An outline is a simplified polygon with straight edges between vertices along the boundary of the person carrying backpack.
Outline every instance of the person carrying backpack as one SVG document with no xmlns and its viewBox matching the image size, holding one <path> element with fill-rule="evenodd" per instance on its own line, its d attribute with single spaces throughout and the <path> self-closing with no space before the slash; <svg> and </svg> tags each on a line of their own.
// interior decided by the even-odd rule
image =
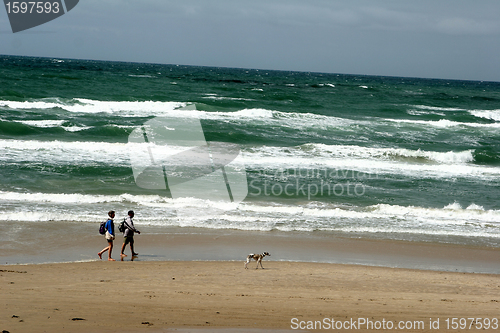
<svg viewBox="0 0 500 333">
<path fill-rule="evenodd" d="M 136 229 L 133 223 L 134 212 L 131 209 L 128 213 L 128 217 L 125 219 L 124 224 L 125 228 L 124 235 L 124 242 L 121 249 L 121 256 L 123 257 L 127 256 L 124 252 L 125 248 L 127 244 L 130 244 L 130 247 L 132 256 L 135 256 L 139 254 L 134 252 L 134 235 L 135 233 L 140 234 L 140 231 Z"/>
<path fill-rule="evenodd" d="M 116 261 L 111 257 L 113 246 L 113 240 L 115 239 L 114 226 L 113 218 L 115 217 L 115 212 L 113 211 L 109 211 L 108 214 L 109 217 L 105 224 L 105 231 L 106 229 L 105 237 L 108 243 L 108 246 L 98 253 L 99 258 L 102 259 L 102 255 L 104 252 L 109 251 L 108 254 L 108 261 Z"/>
</svg>

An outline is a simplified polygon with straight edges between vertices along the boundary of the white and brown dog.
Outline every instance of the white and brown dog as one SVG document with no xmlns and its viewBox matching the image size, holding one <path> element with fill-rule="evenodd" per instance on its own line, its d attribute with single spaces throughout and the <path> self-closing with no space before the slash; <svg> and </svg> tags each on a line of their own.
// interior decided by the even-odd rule
<svg viewBox="0 0 500 333">
<path fill-rule="evenodd" d="M 248 269 L 247 265 L 248 265 L 253 258 L 256 262 L 257 260 L 257 265 L 256 269 L 258 269 L 260 263 L 261 268 L 264 269 L 262 265 L 262 259 L 266 256 L 272 256 L 267 252 L 265 252 L 261 254 L 249 254 L 245 263 L 245 269 Z"/>
</svg>

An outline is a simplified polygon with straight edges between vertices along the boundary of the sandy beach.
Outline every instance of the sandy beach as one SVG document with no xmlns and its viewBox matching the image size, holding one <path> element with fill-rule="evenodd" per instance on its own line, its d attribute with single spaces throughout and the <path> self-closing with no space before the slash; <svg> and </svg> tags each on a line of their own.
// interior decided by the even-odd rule
<svg viewBox="0 0 500 333">
<path fill-rule="evenodd" d="M 469 329 L 480 326 L 494 329 L 500 308 L 500 257 L 496 248 L 475 247 L 446 244 L 343 238 L 323 233 L 312 234 L 176 228 L 166 230 L 143 226 L 141 235 L 136 235 L 136 249 L 140 254 L 137 258 L 125 257 L 120 261 L 121 238 L 116 239 L 112 257 L 119 261 L 99 260 L 96 253 L 106 245 L 103 236 L 96 235 L 92 225 L 70 224 L 68 229 L 82 237 L 66 237 L 42 228 L 35 233 L 41 237 L 25 238 L 23 243 L 10 243 L 0 257 L 5 265 L 0 266 L 0 331 L 15 332 L 124 332 L 233 333 L 280 333 L 284 331 L 338 331 L 339 325 L 347 331 L 387 331 L 392 329 L 417 332 L 434 331 L 453 331 L 460 322 Z M 255 270 L 256 262 L 249 264 L 250 269 L 244 270 L 244 259 L 248 253 L 262 250 L 272 254 L 263 261 L 264 269 Z M 51 235 L 51 246 L 41 242 Z"/>
<path fill-rule="evenodd" d="M 354 321 L 358 331 L 372 331 L 371 327 L 360 326 L 359 321 L 363 318 L 373 321 L 374 325 L 422 322 L 423 327 L 406 331 L 432 331 L 431 322 L 439 319 L 440 330 L 445 330 L 448 318 L 499 318 L 500 275 L 410 270 L 406 269 L 315 263 L 278 262 L 268 260 L 264 262 L 265 269 L 243 269 L 243 262 L 211 261 L 140 262 L 136 261 L 69 263 L 32 265 L 0 265 L 0 291 L 1 305 L 0 329 L 11 332 L 187 332 L 197 328 L 226 329 L 237 332 L 241 329 L 289 330 L 307 328 L 308 322 L 322 321 L 324 330 L 326 321 Z"/>
</svg>

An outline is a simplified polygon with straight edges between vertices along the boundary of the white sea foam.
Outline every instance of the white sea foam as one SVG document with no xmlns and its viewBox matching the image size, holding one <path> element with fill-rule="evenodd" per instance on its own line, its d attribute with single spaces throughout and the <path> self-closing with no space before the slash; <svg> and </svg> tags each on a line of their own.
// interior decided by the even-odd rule
<svg viewBox="0 0 500 333">
<path fill-rule="evenodd" d="M 293 155 L 307 155 L 335 158 L 349 158 L 372 159 L 388 159 L 392 160 L 405 158 L 410 159 L 423 159 L 440 163 L 455 164 L 460 164 L 474 161 L 473 154 L 474 150 L 469 150 L 458 152 L 440 152 L 417 150 L 411 150 L 403 148 L 390 148 L 364 147 L 352 145 L 336 145 L 314 144 L 305 144 L 300 146 L 294 147 L 279 148 L 275 147 L 264 147 L 263 150 L 270 150 L 270 153 L 276 153 L 276 150 L 284 150 L 293 152 Z"/>
<path fill-rule="evenodd" d="M 49 211 L 43 212 L 24 211 L 20 212 L 4 212 L 0 218 L 0 221 L 4 221 L 27 222 L 38 222 L 59 221 L 67 221 L 71 217 L 67 214 L 63 214 L 56 212 L 47 212 Z"/>
<path fill-rule="evenodd" d="M 155 76 L 145 74 L 139 75 L 129 74 L 131 75 L 127 75 L 130 77 L 141 78 L 155 78 Z M 159 74 L 161 74 L 160 72 Z"/>
<path fill-rule="evenodd" d="M 68 126 L 61 126 L 68 121 L 64 120 L 14 120 L 14 122 L 22 123 L 23 124 L 34 127 L 45 128 L 51 128 L 60 127 L 66 131 L 71 132 L 76 132 L 85 130 L 93 128 L 94 127 L 88 126 L 80 126 L 76 125 Z"/>
<path fill-rule="evenodd" d="M 425 220 L 432 224 L 440 223 L 453 224 L 459 224 L 475 222 L 488 223 L 492 223 L 499 226 L 500 210 L 487 210 L 472 203 L 465 210 L 459 203 L 455 202 L 441 208 L 428 208 L 409 206 L 407 207 L 396 205 L 379 204 L 371 207 L 374 211 L 389 217 L 405 217 L 406 220 L 410 217 L 417 219 Z"/>
<path fill-rule="evenodd" d="M 340 145 L 307 144 L 296 147 L 269 147 L 243 148 L 243 154 L 247 167 L 258 168 L 323 168 L 341 168 L 373 173 L 384 173 L 401 174 L 413 177 L 476 177 L 492 179 L 500 174 L 498 168 L 470 164 L 474 161 L 473 150 L 442 152 L 437 152 L 399 148 L 367 147 Z M 11 107 L 56 106 L 77 112 L 109 112 L 124 115 L 158 115 L 169 117 L 212 119 L 228 122 L 250 122 L 254 125 L 259 124 L 300 129 L 328 129 L 362 125 L 370 122 L 305 113 L 290 113 L 264 109 L 245 109 L 234 112 L 212 112 L 178 109 L 187 103 L 165 102 L 113 102 L 79 99 L 75 102 L 64 102 L 55 98 L 42 101 L 28 102 L 0 101 L 0 105 Z M 0 164 L 19 161 L 50 164 L 90 164 L 101 163 L 113 165 L 128 166 L 130 150 L 143 148 L 119 143 L 0 140 Z M 408 123 L 445 128 L 455 126 L 468 126 L 468 123 L 460 123 L 447 120 L 435 121 L 403 120 L 385 119 L 390 123 Z M 68 131 L 79 131 L 89 128 L 82 126 L 66 126 L 60 121 L 30 121 L 26 121 L 35 126 L 61 126 Z M 470 124 L 470 126 L 500 127 L 499 124 Z M 421 109 L 445 109 L 417 105 Z"/>
<path fill-rule="evenodd" d="M 94 127 L 88 126 L 79 126 L 76 125 L 72 126 L 62 126 L 63 129 L 68 132 L 77 132 L 87 130 L 92 128 Z"/>
<path fill-rule="evenodd" d="M 60 141 L 41 141 L 33 140 L 29 141 L 13 140 L 9 139 L 7 140 L 0 140 L 0 163 L 8 163 L 27 162 L 40 163 L 46 165 L 74 165 L 76 164 L 83 165 L 100 163 L 112 165 L 128 165 L 130 149 L 126 144 L 120 143 L 92 142 L 86 142 L 72 141 L 68 142 Z"/>
<path fill-rule="evenodd" d="M 278 126 L 283 128 L 324 130 L 335 129 L 342 129 L 350 131 L 350 126 L 362 126 L 366 125 L 373 126 L 373 121 L 367 120 L 357 120 L 306 113 L 283 112 L 275 110 L 261 109 L 244 109 L 233 112 L 212 112 L 196 110 L 188 110 L 183 108 L 192 104 L 180 102 L 134 101 L 102 101 L 79 98 L 68 101 L 63 101 L 57 98 L 49 98 L 43 100 L 26 102 L 8 101 L 0 101 L 0 107 L 6 107 L 18 109 L 46 109 L 59 108 L 69 112 L 84 113 L 105 113 L 114 114 L 124 117 L 135 117 L 156 116 L 178 118 L 193 118 L 226 121 L 241 123 L 259 121 L 265 125 Z M 500 129 L 500 124 L 486 124 L 457 122 L 444 119 L 436 121 L 413 120 L 403 119 L 385 119 L 384 122 L 392 123 L 429 126 L 444 129 L 458 126 Z M 422 106 L 413 106 L 425 110 L 455 110 L 451 108 L 442 108 Z M 75 131 L 88 129 L 82 126 L 62 127 L 68 131 Z M 37 123 L 29 120 L 23 122 L 28 122 L 34 126 L 43 126 L 56 125 L 56 123 Z M 207 94 L 206 98 L 220 98 L 214 94 Z"/>
<path fill-rule="evenodd" d="M 191 104 L 183 102 L 133 101 L 103 101 L 80 98 L 65 101 L 59 98 L 46 98 L 46 99 L 22 102 L 5 100 L 0 101 L 0 107 L 6 107 L 16 109 L 48 109 L 57 108 L 76 113 L 105 113 L 116 114 L 124 117 L 145 116 L 157 116 L 181 118 L 193 118 L 229 121 L 241 121 L 260 120 L 270 124 L 299 129 L 308 128 L 324 129 L 337 128 L 344 126 L 369 124 L 373 123 L 369 121 L 357 121 L 349 119 L 306 113 L 293 113 L 262 109 L 245 109 L 234 112 L 213 112 L 181 109 Z M 385 119 L 384 121 L 402 124 L 427 125 L 438 128 L 449 128 L 458 126 L 500 129 L 500 124 L 488 124 L 461 122 L 452 121 L 444 119 L 433 121 L 402 119 Z M 474 110 L 468 112 L 478 117 L 495 120 L 500 120 L 500 110 Z M 434 113 L 448 111 L 466 111 L 458 108 L 448 108 L 419 105 L 412 105 L 416 110 L 407 112 L 419 113 L 419 110 L 428 110 Z M 22 122 L 31 126 L 44 127 L 54 127 L 63 125 L 63 121 L 49 121 L 23 120 Z M 219 99 L 246 100 L 242 98 L 218 96 L 214 94 L 206 94 L 206 98 Z M 68 131 L 83 130 L 87 127 L 72 126 L 63 128 Z M 326 84 L 332 88 L 336 85 Z"/>
<path fill-rule="evenodd" d="M 273 110 L 259 109 L 244 109 L 234 112 L 213 112 L 181 109 L 191 104 L 187 103 L 175 102 L 133 101 L 102 101 L 79 98 L 74 99 L 68 103 L 55 98 L 38 101 L 23 102 L 11 101 L 0 101 L 0 107 L 7 107 L 15 109 L 45 109 L 60 108 L 70 112 L 85 113 L 108 113 L 126 117 L 141 116 L 139 117 L 152 116 L 158 116 L 178 118 L 193 118 L 230 121 L 250 121 L 254 119 L 263 120 L 267 119 L 268 122 L 274 122 L 280 126 L 300 128 L 309 127 L 324 128 L 327 126 L 339 126 L 353 123 L 354 121 L 347 119 L 317 115 L 309 113 L 290 113 Z M 209 98 L 220 98 L 212 94 L 206 96 Z"/>
<path fill-rule="evenodd" d="M 420 110 L 415 109 L 411 109 L 406 111 L 408 113 L 406 114 L 418 116 L 432 114 L 441 116 L 445 117 L 447 115 L 443 112 L 436 111 Z"/>
<path fill-rule="evenodd" d="M 458 164 L 454 165 L 450 164 L 410 163 L 385 160 L 350 158 L 305 158 L 284 153 L 285 156 L 267 156 L 257 157 L 245 156 L 245 165 L 254 169 L 259 169 L 266 170 L 266 168 L 281 169 L 299 168 L 321 170 L 326 169 L 351 170 L 373 176 L 388 174 L 395 174 L 413 178 L 454 178 L 458 177 L 470 179 L 478 179 L 495 181 L 500 174 L 500 169 L 492 167 L 474 165 Z"/>
<path fill-rule="evenodd" d="M 239 111 L 233 112 L 229 114 L 226 113 L 227 116 L 246 118 L 267 118 L 272 119 L 274 116 L 275 112 L 265 109 L 244 109 Z M 223 117 L 225 113 L 217 113 L 217 115 Z"/>
<path fill-rule="evenodd" d="M 140 203 L 163 202 L 170 199 L 154 195 L 150 195 L 136 196 L 127 194 L 117 195 L 95 195 L 85 194 L 45 193 L 24 193 L 0 191 L 0 200 L 12 202 L 16 202 L 49 203 L 78 203 L 83 204 L 127 202 L 132 203 Z"/>
<path fill-rule="evenodd" d="M 30 126 L 37 127 L 45 128 L 54 127 L 59 127 L 67 121 L 63 120 L 22 120 L 20 121 L 14 121 L 17 122 L 22 123 Z"/>
<path fill-rule="evenodd" d="M 255 121 L 259 121 L 267 125 L 292 128 L 298 129 L 311 128 L 317 129 L 336 128 L 353 124 L 355 121 L 348 119 L 336 117 L 319 115 L 308 113 L 291 113 L 259 108 L 254 108 L 252 109 L 244 109 L 233 112 L 208 112 L 200 113 L 199 115 L 201 119 L 206 119 L 239 122 L 251 122 L 255 125 Z M 182 114 L 178 114 L 178 116 L 182 116 Z"/>
<path fill-rule="evenodd" d="M 229 97 L 213 95 L 208 95 L 210 96 L 204 96 L 203 98 L 207 99 L 218 100 L 223 100 L 240 101 L 254 101 L 254 99 L 243 98 Z"/>
<path fill-rule="evenodd" d="M 421 120 L 399 119 L 385 119 L 386 121 L 400 123 L 414 124 L 418 125 L 431 126 L 442 128 L 448 128 L 461 126 L 464 127 L 489 128 L 497 129 L 500 128 L 500 123 L 489 124 L 462 122 L 451 121 L 446 119 L 442 119 L 435 121 Z"/>
<path fill-rule="evenodd" d="M 0 101 L 0 107 L 8 107 L 14 109 L 50 109 L 60 107 L 62 107 L 64 104 L 54 102 L 42 101 L 26 101 L 22 102 L 14 101 Z"/>
<path fill-rule="evenodd" d="M 468 210 L 485 211 L 484 207 L 482 206 L 477 205 L 473 203 L 469 205 L 466 209 Z"/>
<path fill-rule="evenodd" d="M 477 117 L 481 118 L 488 119 L 496 121 L 500 121 L 500 109 L 496 109 L 498 110 L 475 110 L 469 111 L 470 113 L 471 114 Z"/>
<path fill-rule="evenodd" d="M 60 108 L 69 112 L 86 113 L 116 113 L 122 116 L 159 116 L 171 113 L 177 109 L 186 106 L 186 103 L 174 102 L 144 101 L 102 101 L 79 98 L 76 98 L 71 101 L 66 102 L 54 98 L 36 101 L 27 101 L 23 102 L 13 101 L 0 101 L 0 107 L 8 107 L 14 109 L 47 109 Z"/>
<path fill-rule="evenodd" d="M 462 209 L 461 205 L 457 202 L 453 202 L 443 208 L 446 210 L 457 210 L 457 211 Z"/>
<path fill-rule="evenodd" d="M 354 146 L 332 146 L 321 144 L 306 144 L 295 147 L 263 147 L 244 150 L 245 160 L 245 165 L 255 170 L 300 168 L 321 170 L 326 168 L 341 170 L 354 170 L 372 175 L 387 174 L 399 174 L 411 177 L 452 178 L 457 177 L 486 179 L 493 180 L 500 175 L 500 169 L 493 167 L 470 164 L 473 160 L 473 149 L 459 152 L 436 152 L 390 148 L 373 148 Z"/>
<path fill-rule="evenodd" d="M 500 175 L 500 168 L 470 164 L 474 161 L 473 150 L 469 150 L 457 152 L 438 152 L 392 148 L 385 148 L 315 144 L 306 144 L 295 147 L 269 147 L 269 146 L 242 148 L 243 160 L 247 168 L 264 170 L 269 169 L 304 168 L 327 168 L 351 170 L 375 174 L 379 173 L 402 174 L 412 177 L 457 177 L 494 179 Z M 124 143 L 44 141 L 22 141 L 6 139 L 0 141 L 0 163 L 32 162 L 46 166 L 51 165 L 92 165 L 101 164 L 105 165 L 130 167 L 130 153 L 134 151 L 143 151 L 154 144 Z M 160 146 L 153 150 L 162 156 L 156 156 L 159 161 L 171 154 L 182 151 L 183 147 L 167 146 Z"/>
<path fill-rule="evenodd" d="M 458 108 L 442 107 L 438 107 L 422 105 L 413 105 L 413 107 L 420 109 L 426 110 L 439 111 L 465 111 L 465 109 Z"/>
<path fill-rule="evenodd" d="M 481 237 L 492 239 L 500 239 L 500 210 L 487 210 L 472 203 L 465 210 L 456 202 L 442 208 L 435 208 L 381 204 L 365 207 L 341 207 L 331 203 L 322 203 L 312 202 L 299 206 L 295 204 L 280 204 L 269 202 L 243 202 L 234 210 L 227 211 L 220 215 L 210 215 L 210 208 L 218 207 L 224 203 L 190 198 L 173 199 L 154 195 L 90 195 L 80 194 L 0 192 L 0 202 L 5 208 L 0 216 L 0 221 L 24 221 L 28 222 L 71 221 L 77 215 L 79 223 L 93 223 L 102 219 L 102 213 L 112 206 L 121 214 L 132 207 L 137 213 L 137 225 L 145 224 L 168 227 L 175 226 L 217 229 L 301 231 L 330 231 L 350 233 L 433 235 L 450 236 Z M 179 205 L 191 212 L 190 216 L 176 217 L 175 210 Z M 16 204 L 30 203 L 29 209 L 18 210 Z"/>
<path fill-rule="evenodd" d="M 69 111 L 76 112 L 99 113 L 101 112 L 106 113 L 118 113 L 124 116 L 149 116 L 153 115 L 160 116 L 164 114 L 168 114 L 178 108 L 186 106 L 186 103 L 172 102 L 146 101 L 99 101 L 80 98 L 75 99 L 82 104 L 76 104 L 73 106 L 66 108 Z"/>
</svg>

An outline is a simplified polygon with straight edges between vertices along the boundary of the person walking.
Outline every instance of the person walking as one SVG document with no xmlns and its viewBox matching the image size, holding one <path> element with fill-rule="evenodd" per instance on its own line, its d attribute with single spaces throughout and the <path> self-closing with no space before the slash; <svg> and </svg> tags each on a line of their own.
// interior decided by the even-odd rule
<svg viewBox="0 0 500 333">
<path fill-rule="evenodd" d="M 114 224 L 113 220 L 115 216 L 115 212 L 113 211 L 109 211 L 108 214 L 109 217 L 105 225 L 106 231 L 105 237 L 108 243 L 108 246 L 98 253 L 99 258 L 102 259 L 102 254 L 107 251 L 108 251 L 108 261 L 115 261 L 112 257 L 113 241 L 115 238 L 114 228 Z"/>
<path fill-rule="evenodd" d="M 135 233 L 140 234 L 140 231 L 135 228 L 133 221 L 133 217 L 136 215 L 134 213 L 131 209 L 128 213 L 128 217 L 125 219 L 125 223 L 124 242 L 121 249 L 121 256 L 123 257 L 127 256 L 124 252 L 125 248 L 127 244 L 130 244 L 130 247 L 132 256 L 136 256 L 139 254 L 135 252 L 134 251 L 134 235 Z"/>
</svg>

